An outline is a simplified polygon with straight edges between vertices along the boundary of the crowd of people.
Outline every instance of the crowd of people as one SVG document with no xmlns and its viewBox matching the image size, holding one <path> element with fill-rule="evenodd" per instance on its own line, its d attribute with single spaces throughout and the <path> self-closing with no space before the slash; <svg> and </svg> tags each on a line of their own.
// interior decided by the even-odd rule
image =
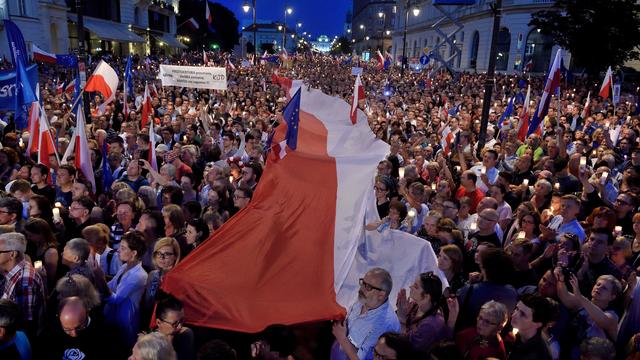
<svg viewBox="0 0 640 360">
<path fill-rule="evenodd" d="M 366 231 L 406 231 L 427 241 L 437 256 L 438 273 L 421 273 L 408 290 L 400 289 L 396 305 L 389 302 L 394 280 L 386 269 L 373 268 L 361 277 L 357 303 L 349 307 L 346 319 L 332 323 L 333 345 L 315 351 L 316 358 L 347 359 L 640 359 L 640 299 L 636 274 L 640 267 L 640 123 L 634 103 L 591 97 L 586 111 L 587 93 L 595 88 L 594 82 L 576 78 L 553 102 L 539 132 L 519 137 L 519 115 L 528 110 L 533 116 L 545 78 L 516 75 L 497 75 L 484 145 L 478 150 L 485 75 L 440 73 L 430 78 L 426 72 L 401 71 L 396 66 L 383 71 L 363 62 L 366 99 L 359 103 L 375 136 L 391 145 L 388 157 L 379 163 L 373 185 L 380 220 L 366 225 Z M 73 78 L 65 69 L 40 63 L 40 94 L 45 114 L 56 140 L 57 154 L 49 154 L 49 167 L 37 162 L 38 153 L 28 153 L 29 132 L 16 130 L 12 112 L 4 113 L 0 155 L 0 270 L 0 359 L 234 359 L 239 358 L 296 359 L 305 344 L 290 327 L 274 324 L 257 336 L 250 348 L 235 348 L 220 340 L 196 341 L 194 330 L 184 325 L 183 303 L 161 290 L 164 275 L 249 203 L 267 163 L 269 134 L 282 121 L 282 110 L 287 102 L 286 90 L 271 78 L 274 72 L 350 102 L 353 92 L 352 62 L 329 56 L 293 56 L 281 67 L 268 61 L 255 66 L 245 62 L 228 71 L 228 91 L 164 87 L 156 80 L 159 64 L 202 65 L 202 53 L 194 52 L 175 57 L 133 58 L 134 93 L 125 99 L 121 90 L 108 105 L 98 93 L 91 98 L 86 130 L 96 183 L 94 188 L 72 161 L 61 163 L 75 125 L 71 94 L 57 86 Z M 151 121 L 155 123 L 157 167 L 149 163 L 149 127 L 140 128 L 145 86 L 153 90 Z M 109 55 L 105 59 L 122 75 L 127 59 Z M 223 67 L 227 58 L 211 53 L 211 62 Z M 513 114 L 503 117 L 511 96 L 516 98 Z M 528 84 L 532 90 L 531 103 L 522 103 Z"/>
</svg>

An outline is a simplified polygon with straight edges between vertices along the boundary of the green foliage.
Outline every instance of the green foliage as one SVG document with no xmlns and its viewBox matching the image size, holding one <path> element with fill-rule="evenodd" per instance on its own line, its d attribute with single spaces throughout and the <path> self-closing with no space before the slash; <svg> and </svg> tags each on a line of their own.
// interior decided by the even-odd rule
<svg viewBox="0 0 640 360">
<path fill-rule="evenodd" d="M 239 26 L 239 22 L 232 11 L 218 3 L 209 2 L 209 6 L 213 19 L 213 23 L 210 29 L 205 16 L 205 3 L 201 0 L 180 0 L 180 15 L 176 21 L 180 24 L 192 17 L 197 21 L 200 27 L 195 32 L 190 30 L 185 26 L 179 28 L 178 33 L 189 37 L 193 40 L 188 44 L 191 49 L 202 49 L 204 47 L 214 50 L 211 44 L 217 44 L 215 50 L 230 51 L 233 47 L 239 43 L 240 34 L 238 30 Z"/>
<path fill-rule="evenodd" d="M 351 42 L 349 39 L 344 36 L 340 36 L 335 42 L 330 51 L 331 54 L 334 55 L 350 54 L 352 53 Z"/>
<path fill-rule="evenodd" d="M 551 36 L 554 42 L 571 52 L 574 67 L 583 67 L 591 75 L 596 75 L 610 66 L 620 66 L 627 61 L 640 59 L 640 52 L 637 48 L 640 44 L 640 5 L 634 0 L 557 0 L 552 9 L 540 11 L 533 14 L 529 25 L 539 28 L 543 34 Z"/>
</svg>

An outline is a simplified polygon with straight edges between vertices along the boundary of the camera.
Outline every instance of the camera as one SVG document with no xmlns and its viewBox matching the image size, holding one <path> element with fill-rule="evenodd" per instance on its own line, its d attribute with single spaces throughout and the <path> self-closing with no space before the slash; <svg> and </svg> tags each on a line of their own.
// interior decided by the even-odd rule
<svg viewBox="0 0 640 360">
<path fill-rule="evenodd" d="M 571 269 L 565 266 L 564 265 L 561 269 L 564 279 L 565 284 L 567 288 L 570 292 L 573 292 L 574 290 L 570 282 L 571 276 L 576 274 L 571 270 Z"/>
</svg>

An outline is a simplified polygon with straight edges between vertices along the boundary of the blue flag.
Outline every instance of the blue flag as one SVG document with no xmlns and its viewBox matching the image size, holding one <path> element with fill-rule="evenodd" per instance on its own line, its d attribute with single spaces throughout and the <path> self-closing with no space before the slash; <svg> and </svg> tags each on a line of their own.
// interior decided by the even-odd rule
<svg viewBox="0 0 640 360">
<path fill-rule="evenodd" d="M 72 54 L 56 54 L 56 63 L 65 67 L 70 68 L 77 68 L 78 66 L 78 59 L 76 55 Z"/>
<path fill-rule="evenodd" d="M 18 61 L 16 75 L 16 85 L 15 110 L 16 108 L 15 118 L 16 128 L 23 129 L 27 127 L 28 108 L 33 102 L 38 101 L 34 93 L 31 85 L 24 65 L 22 61 Z"/>
<path fill-rule="evenodd" d="M 512 116 L 514 109 L 514 97 L 511 97 L 510 99 L 507 107 L 500 118 L 498 122 L 498 128 L 501 129 L 505 120 L 509 117 Z"/>
<path fill-rule="evenodd" d="M 114 180 L 113 175 L 108 164 L 107 145 L 106 140 L 103 144 L 102 150 L 103 164 L 102 162 L 103 178 L 103 188 L 104 192 L 106 192 L 110 191 L 110 188 Z"/>
<path fill-rule="evenodd" d="M 287 146 L 292 150 L 295 150 L 297 146 L 298 131 L 299 123 L 300 101 L 301 95 L 301 89 L 300 87 L 283 110 L 283 117 L 287 124 L 286 139 Z"/>
<path fill-rule="evenodd" d="M 129 55 L 127 59 L 127 61 L 125 69 L 125 85 L 123 85 L 127 87 L 127 92 L 128 96 L 134 96 L 134 92 L 132 78 L 132 62 L 131 55 Z"/>
<path fill-rule="evenodd" d="M 349 65 L 353 62 L 352 61 L 353 56 L 349 56 L 348 58 L 342 61 L 342 65 Z"/>
<path fill-rule="evenodd" d="M 24 65 L 28 64 L 28 55 L 25 44 L 23 36 L 19 28 L 15 23 L 10 20 L 4 20 L 5 31 L 6 31 L 13 64 L 14 64 L 14 68 L 18 66 L 19 60 Z"/>
</svg>

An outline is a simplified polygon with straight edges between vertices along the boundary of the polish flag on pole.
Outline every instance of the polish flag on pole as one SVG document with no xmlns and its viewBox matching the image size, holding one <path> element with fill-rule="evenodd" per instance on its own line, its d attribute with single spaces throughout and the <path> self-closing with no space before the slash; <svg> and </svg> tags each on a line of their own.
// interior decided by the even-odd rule
<svg viewBox="0 0 640 360">
<path fill-rule="evenodd" d="M 530 92 L 531 88 L 529 84 L 525 99 L 523 104 L 523 108 L 519 116 L 520 120 L 519 122 L 518 137 L 519 141 L 524 141 L 526 138 L 529 125 L 530 109 Z"/>
<path fill-rule="evenodd" d="M 55 154 L 56 158 L 58 157 L 57 151 L 53 137 L 51 133 L 49 124 L 44 112 L 40 106 L 40 117 L 38 123 L 39 123 L 38 142 L 37 150 L 38 152 L 38 163 L 44 164 L 45 166 L 50 167 L 49 159 L 50 155 Z"/>
<path fill-rule="evenodd" d="M 561 53 L 562 49 L 558 49 L 555 56 L 554 61 L 547 76 L 543 93 L 537 108 L 530 123 L 527 134 L 528 135 L 533 133 L 542 134 L 541 128 L 544 120 L 548 112 L 551 100 L 552 94 L 556 94 L 559 87 L 560 87 L 561 71 Z"/>
<path fill-rule="evenodd" d="M 33 102 L 30 109 L 29 116 L 28 125 L 30 134 L 27 147 L 27 155 L 29 156 L 33 153 L 38 151 L 39 146 L 39 137 L 40 125 L 39 121 L 41 108 L 39 102 Z"/>
<path fill-rule="evenodd" d="M 205 50 L 203 50 L 203 62 L 205 66 L 207 66 L 209 62 L 209 60 L 207 54 Z"/>
<path fill-rule="evenodd" d="M 161 288 L 181 300 L 184 305 L 186 322 L 193 325 L 255 333 L 272 324 L 289 325 L 314 321 L 343 319 L 347 309 L 357 301 L 360 278 L 373 267 L 384 267 L 394 279 L 388 302 L 394 305 L 398 291 L 412 284 L 419 273 L 430 271 L 439 274 L 435 254 L 428 243 L 406 232 L 395 230 L 365 232 L 363 224 L 379 221 L 373 187 L 376 165 L 389 153 L 389 145 L 375 138 L 369 126 L 363 123 L 353 126 L 349 121 L 349 104 L 340 98 L 329 96 L 316 89 L 304 89 L 301 93 L 297 147 L 281 160 L 268 163 L 250 202 L 165 276 Z M 285 138 L 286 127 L 278 126 L 274 135 L 274 144 Z M 302 84 L 296 80 L 289 94 L 293 96 Z M 266 214 L 278 214 L 270 221 L 263 221 Z M 443 288 L 449 285 L 444 278 Z"/>
<path fill-rule="evenodd" d="M 74 93 L 75 89 L 75 84 L 76 80 L 74 79 L 66 85 L 64 89 L 64 93 L 66 93 L 70 95 Z"/>
<path fill-rule="evenodd" d="M 385 61 L 383 56 L 379 50 L 377 52 L 377 58 L 378 62 L 377 69 L 379 70 L 383 70 L 384 68 L 384 61 Z"/>
<path fill-rule="evenodd" d="M 583 119 L 583 120 L 587 118 L 590 114 L 590 92 L 589 90 L 587 100 L 583 109 L 581 116 Z"/>
<path fill-rule="evenodd" d="M 145 86 L 145 91 L 143 99 L 141 118 L 142 116 L 141 123 L 141 128 L 144 128 L 149 120 L 149 116 L 151 115 L 153 111 L 150 94 L 149 93 L 149 85 Z"/>
<path fill-rule="evenodd" d="M 43 50 L 34 44 L 32 44 L 32 49 L 34 60 L 36 61 L 48 63 L 53 63 L 53 64 L 57 63 L 57 59 L 55 54 L 50 53 Z"/>
<path fill-rule="evenodd" d="M 353 100 L 351 106 L 350 113 L 350 117 L 352 124 L 356 125 L 357 119 L 357 113 L 359 101 L 365 99 L 365 95 L 364 88 L 361 82 L 360 74 L 358 74 L 355 81 L 354 87 Z"/>
<path fill-rule="evenodd" d="M 210 10 L 208 4 L 209 0 L 205 0 L 206 8 L 205 12 L 205 16 L 207 20 L 207 22 L 209 29 L 212 29 L 213 18 Z"/>
<path fill-rule="evenodd" d="M 150 121 L 149 138 L 150 142 L 149 144 L 148 161 L 153 169 L 158 172 L 157 162 L 156 151 L 156 137 L 154 128 L 155 124 L 154 121 Z"/>
<path fill-rule="evenodd" d="M 451 150 L 450 146 L 453 141 L 454 135 L 449 126 L 447 125 L 444 129 L 442 133 L 441 142 L 441 146 L 443 150 L 443 152 L 445 156 L 449 154 Z"/>
<path fill-rule="evenodd" d="M 609 66 L 599 92 L 599 96 L 603 98 L 603 99 L 607 99 L 609 97 L 610 91 L 613 87 L 612 70 L 610 66 Z"/>
<path fill-rule="evenodd" d="M 62 161 L 63 164 L 68 162 L 68 156 L 74 155 L 74 162 L 75 168 L 81 172 L 84 176 L 92 185 L 92 191 L 96 191 L 95 179 L 93 169 L 91 163 L 91 154 L 88 147 L 88 143 L 86 135 L 86 123 L 82 106 L 79 106 L 77 111 L 76 122 L 76 126 L 70 142 L 64 155 Z"/>
<path fill-rule="evenodd" d="M 114 100 L 119 81 L 116 73 L 112 67 L 102 60 L 101 61 L 91 76 L 87 81 L 84 91 L 87 92 L 97 92 L 101 93 L 104 99 L 103 106 Z"/>
</svg>

